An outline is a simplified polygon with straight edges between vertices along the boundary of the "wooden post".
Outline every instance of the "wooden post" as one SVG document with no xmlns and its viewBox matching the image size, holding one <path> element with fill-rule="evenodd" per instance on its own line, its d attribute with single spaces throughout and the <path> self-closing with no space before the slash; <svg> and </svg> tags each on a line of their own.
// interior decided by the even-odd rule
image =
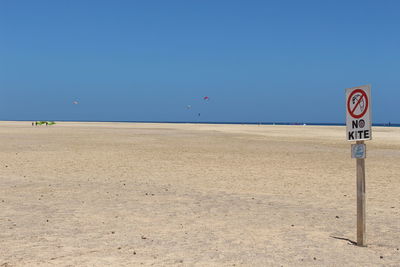
<svg viewBox="0 0 400 267">
<path fill-rule="evenodd" d="M 365 219 L 366 215 L 365 210 L 366 206 L 365 205 L 365 158 L 356 159 L 357 177 L 357 246 L 366 246 L 366 223 Z M 357 141 L 357 144 L 364 144 L 364 141 Z"/>
</svg>

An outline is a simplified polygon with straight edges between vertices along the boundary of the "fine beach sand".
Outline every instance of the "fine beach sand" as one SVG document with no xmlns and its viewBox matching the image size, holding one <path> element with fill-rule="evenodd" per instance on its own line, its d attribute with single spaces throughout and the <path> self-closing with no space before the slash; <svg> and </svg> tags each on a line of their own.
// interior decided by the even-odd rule
<svg viewBox="0 0 400 267">
<path fill-rule="evenodd" d="M 345 127 L 166 124 L 104 123 L 83 123 L 61 122 L 54 126 L 31 127 L 30 122 L 0 122 L 0 266 L 163 266 L 167 265 L 194 266 L 400 266 L 400 128 L 373 128 L 373 141 L 367 142 L 367 248 L 361 248 L 350 244 L 356 237 L 356 197 L 355 160 L 350 158 L 350 144 L 345 139 Z"/>
</svg>

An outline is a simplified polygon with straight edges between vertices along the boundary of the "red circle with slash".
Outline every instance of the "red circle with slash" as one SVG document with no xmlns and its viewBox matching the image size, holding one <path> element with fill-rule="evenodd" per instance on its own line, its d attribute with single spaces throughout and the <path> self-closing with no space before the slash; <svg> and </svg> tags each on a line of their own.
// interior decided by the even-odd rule
<svg viewBox="0 0 400 267">
<path fill-rule="evenodd" d="M 347 102 L 347 108 L 350 115 L 354 118 L 358 119 L 364 116 L 368 110 L 369 102 L 367 95 L 364 90 L 360 89 L 355 89 L 350 95 Z M 357 108 L 360 104 L 363 99 L 365 99 L 365 107 L 363 111 L 359 114 L 356 114 L 355 112 Z M 361 94 L 361 97 L 358 99 L 356 104 L 352 107 L 350 106 L 351 100 L 357 93 Z"/>
</svg>

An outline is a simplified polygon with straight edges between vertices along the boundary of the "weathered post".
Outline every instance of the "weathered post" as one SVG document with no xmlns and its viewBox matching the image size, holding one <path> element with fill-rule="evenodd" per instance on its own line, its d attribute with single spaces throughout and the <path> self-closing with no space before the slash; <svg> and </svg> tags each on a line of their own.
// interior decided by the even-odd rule
<svg viewBox="0 0 400 267">
<path fill-rule="evenodd" d="M 366 207 L 365 192 L 365 158 L 356 158 L 357 178 L 357 246 L 366 246 L 366 215 L 365 211 Z M 357 141 L 357 145 L 364 145 L 364 141 Z"/>
</svg>

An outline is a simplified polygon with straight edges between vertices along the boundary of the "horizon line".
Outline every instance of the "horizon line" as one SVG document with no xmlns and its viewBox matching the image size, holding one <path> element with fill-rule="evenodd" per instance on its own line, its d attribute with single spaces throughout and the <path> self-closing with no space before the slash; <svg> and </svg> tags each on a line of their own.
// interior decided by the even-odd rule
<svg viewBox="0 0 400 267">
<path fill-rule="evenodd" d="M 238 121 L 237 122 L 233 121 L 149 121 L 143 121 L 137 120 L 133 121 L 123 120 L 55 120 L 1 120 L 0 121 L 9 122 L 15 121 L 16 122 L 27 122 L 38 121 L 73 122 L 108 122 L 131 123 L 179 123 L 184 124 L 182 123 L 205 124 L 237 124 L 260 125 L 301 125 L 324 126 L 345 126 L 347 123 L 329 122 L 284 122 L 280 121 L 274 122 L 267 122 L 263 121 L 257 122 L 252 121 L 248 122 Z M 400 127 L 400 123 L 386 122 L 388 123 L 372 123 L 372 126 L 399 127 Z"/>
</svg>

